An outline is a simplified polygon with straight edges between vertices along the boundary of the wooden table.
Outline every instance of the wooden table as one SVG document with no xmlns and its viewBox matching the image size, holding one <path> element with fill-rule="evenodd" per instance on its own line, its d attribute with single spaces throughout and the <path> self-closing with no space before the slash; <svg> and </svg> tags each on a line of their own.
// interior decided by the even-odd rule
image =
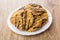
<svg viewBox="0 0 60 40">
<path fill-rule="evenodd" d="M 7 18 L 10 12 L 16 8 L 20 5 L 21 5 L 20 0 L 0 0 L 0 40 L 60 40 L 60 0 L 43 0 L 39 2 L 42 4 L 52 13 L 53 17 L 53 22 L 50 28 L 44 32 L 40 34 L 32 36 L 25 36 L 19 35 L 10 30 L 8 26 L 7 25 L 6 20 L 7 22 Z M 33 1 L 34 0 L 32 0 L 32 1 Z"/>
</svg>

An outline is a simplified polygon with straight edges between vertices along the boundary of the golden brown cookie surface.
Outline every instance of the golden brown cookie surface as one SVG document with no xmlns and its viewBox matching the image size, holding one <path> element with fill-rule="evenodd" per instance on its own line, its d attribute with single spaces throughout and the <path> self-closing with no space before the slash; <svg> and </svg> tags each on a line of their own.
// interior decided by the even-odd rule
<svg viewBox="0 0 60 40">
<path fill-rule="evenodd" d="M 46 11 L 42 6 L 35 4 L 29 4 L 27 5 L 13 13 L 13 14 L 10 19 L 12 24 L 16 26 L 19 30 L 23 30 L 31 32 L 35 31 L 42 27 L 42 25 L 46 24 L 48 20 L 48 15 Z"/>
</svg>

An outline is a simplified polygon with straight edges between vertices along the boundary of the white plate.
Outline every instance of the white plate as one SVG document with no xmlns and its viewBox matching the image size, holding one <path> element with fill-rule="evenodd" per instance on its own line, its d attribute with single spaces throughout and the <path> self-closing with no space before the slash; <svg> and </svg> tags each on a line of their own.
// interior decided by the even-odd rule
<svg viewBox="0 0 60 40">
<path fill-rule="evenodd" d="M 50 12 L 44 7 L 43 8 L 47 11 L 48 17 L 48 23 L 46 24 L 41 28 L 37 31 L 33 32 L 22 31 L 17 29 L 12 23 L 11 25 L 10 19 L 11 15 L 16 11 L 22 7 L 23 6 L 20 7 L 15 10 L 13 10 L 13 13 L 12 11 L 8 17 L 7 22 L 9 28 L 14 32 L 18 34 L 25 35 L 33 35 L 38 34 L 42 32 L 43 32 L 49 28 L 52 22 L 52 16 Z"/>
</svg>

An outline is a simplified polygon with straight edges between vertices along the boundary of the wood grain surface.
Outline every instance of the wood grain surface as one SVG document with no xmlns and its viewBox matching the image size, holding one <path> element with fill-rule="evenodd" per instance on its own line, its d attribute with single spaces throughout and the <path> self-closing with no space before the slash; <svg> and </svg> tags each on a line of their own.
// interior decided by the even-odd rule
<svg viewBox="0 0 60 40">
<path fill-rule="evenodd" d="M 60 40 L 60 0 L 40 0 L 41 5 L 42 4 L 52 13 L 53 17 L 53 22 L 49 29 L 42 33 L 37 35 L 31 36 L 25 36 L 19 35 L 10 30 L 10 29 L 7 25 L 6 20 L 7 22 L 7 18 L 10 12 L 16 8 L 20 5 L 21 5 L 20 0 L 0 0 L 0 40 Z M 32 1 L 34 0 L 30 0 Z M 37 1 L 38 1 L 39 0 L 37 0 Z"/>
</svg>

